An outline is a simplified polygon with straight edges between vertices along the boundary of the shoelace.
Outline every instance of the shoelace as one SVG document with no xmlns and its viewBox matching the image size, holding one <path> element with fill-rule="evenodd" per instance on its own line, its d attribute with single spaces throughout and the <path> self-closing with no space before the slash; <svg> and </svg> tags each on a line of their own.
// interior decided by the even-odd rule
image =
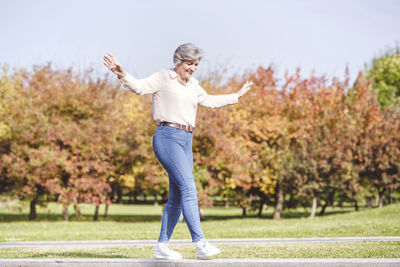
<svg viewBox="0 0 400 267">
<path fill-rule="evenodd" d="M 200 241 L 201 243 L 200 242 L 200 247 L 205 248 L 209 246 L 209 245 L 208 241 L 204 240 L 205 241 Z"/>
<path fill-rule="evenodd" d="M 169 245 L 170 244 L 165 244 L 164 247 L 165 248 L 170 251 L 172 250 Z"/>
</svg>

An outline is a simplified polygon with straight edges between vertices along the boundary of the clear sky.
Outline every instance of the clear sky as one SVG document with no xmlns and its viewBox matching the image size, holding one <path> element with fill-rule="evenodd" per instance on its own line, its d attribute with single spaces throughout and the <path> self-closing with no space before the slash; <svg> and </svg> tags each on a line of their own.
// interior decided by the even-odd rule
<svg viewBox="0 0 400 267">
<path fill-rule="evenodd" d="M 193 42 L 204 50 L 205 57 L 200 66 L 198 75 L 204 74 L 211 70 L 226 68 L 231 73 L 239 73 L 244 70 L 252 69 L 259 65 L 266 66 L 273 64 L 279 73 L 301 66 L 303 75 L 308 75 L 313 69 L 318 74 L 343 77 L 345 66 L 349 66 L 352 77 L 376 56 L 389 47 L 393 47 L 400 42 L 400 1 L 394 0 L 282 0 L 278 1 L 262 0 L 196 0 L 47 0 L 1 0 L 0 5 L 0 64 L 6 63 L 13 67 L 31 67 L 35 64 L 44 64 L 50 61 L 56 67 L 72 67 L 78 70 L 91 67 L 100 74 L 107 72 L 102 62 L 103 55 L 109 51 L 117 57 L 128 72 L 140 78 L 148 75 L 162 68 L 172 67 L 172 55 L 177 46 L 186 42 Z"/>
</svg>

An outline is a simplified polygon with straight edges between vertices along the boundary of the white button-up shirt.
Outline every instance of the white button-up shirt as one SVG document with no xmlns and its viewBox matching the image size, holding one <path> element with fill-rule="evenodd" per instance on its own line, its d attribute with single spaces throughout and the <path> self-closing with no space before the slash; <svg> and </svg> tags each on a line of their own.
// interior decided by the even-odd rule
<svg viewBox="0 0 400 267">
<path fill-rule="evenodd" d="M 125 77 L 120 79 L 124 89 L 139 95 L 148 94 L 152 94 L 152 111 L 154 120 L 158 123 L 165 121 L 194 127 L 198 104 L 205 107 L 212 108 L 216 108 L 238 103 L 238 94 L 214 95 L 208 95 L 204 89 L 200 86 L 198 81 L 192 76 L 188 83 L 184 84 L 179 81 L 176 71 L 163 69 L 143 79 L 137 79 L 127 73 Z"/>
</svg>

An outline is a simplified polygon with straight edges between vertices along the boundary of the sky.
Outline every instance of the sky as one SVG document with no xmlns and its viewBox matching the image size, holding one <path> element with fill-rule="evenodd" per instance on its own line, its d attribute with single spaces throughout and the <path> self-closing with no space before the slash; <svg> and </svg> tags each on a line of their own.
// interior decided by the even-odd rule
<svg viewBox="0 0 400 267">
<path fill-rule="evenodd" d="M 278 75 L 282 75 L 286 71 L 293 72 L 300 66 L 305 77 L 314 71 L 318 75 L 344 77 L 346 65 L 350 70 L 350 75 L 354 78 L 373 58 L 382 54 L 387 49 L 400 44 L 400 0 L 282 0 L 278 1 L 264 0 L 204 0 L 200 1 L 180 0 L 0 0 L 0 64 L 7 64 L 14 69 L 22 67 L 30 69 L 33 65 L 43 65 L 49 62 L 56 68 L 66 68 L 71 67 L 79 71 L 90 67 L 101 76 L 107 72 L 102 59 L 105 53 L 110 52 L 117 57 L 126 71 L 139 78 L 145 77 L 160 69 L 172 67 L 172 59 L 174 51 L 181 43 L 193 42 L 205 51 L 205 55 L 195 76 L 207 75 L 210 71 L 226 71 L 227 75 L 237 74 L 263 66 L 273 65 Z"/>
</svg>

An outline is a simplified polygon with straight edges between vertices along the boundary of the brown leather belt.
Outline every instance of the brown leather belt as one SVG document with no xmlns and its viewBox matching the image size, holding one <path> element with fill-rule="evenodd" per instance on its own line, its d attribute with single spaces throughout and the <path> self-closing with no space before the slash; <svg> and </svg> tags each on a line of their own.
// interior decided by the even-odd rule
<svg viewBox="0 0 400 267">
<path fill-rule="evenodd" d="M 162 122 L 161 121 L 160 125 L 165 126 L 167 126 L 177 128 L 188 132 L 192 132 L 193 131 L 193 127 L 179 124 L 178 123 Z"/>
</svg>

